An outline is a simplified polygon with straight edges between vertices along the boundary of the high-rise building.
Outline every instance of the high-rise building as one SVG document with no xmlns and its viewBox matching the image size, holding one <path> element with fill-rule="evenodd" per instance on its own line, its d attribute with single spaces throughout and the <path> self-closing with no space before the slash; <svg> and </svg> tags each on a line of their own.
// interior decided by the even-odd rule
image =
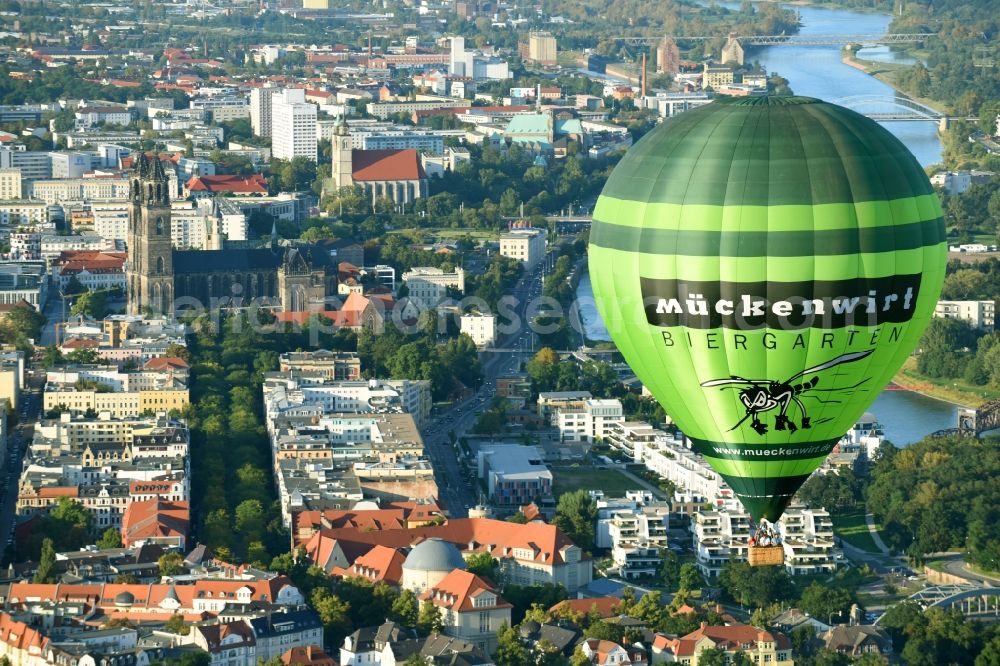
<svg viewBox="0 0 1000 666">
<path fill-rule="evenodd" d="M 301 89 L 286 89 L 272 99 L 272 156 L 279 159 L 290 160 L 296 157 L 304 157 L 316 162 L 317 156 L 317 136 L 316 129 L 317 107 L 305 101 L 305 91 Z"/>
<path fill-rule="evenodd" d="M 280 88 L 270 87 L 263 87 L 252 89 L 250 97 L 250 115 L 253 134 L 257 136 L 266 137 L 271 135 L 271 126 L 272 102 L 273 96 L 281 92 Z"/>
<path fill-rule="evenodd" d="M 744 49 L 740 43 L 736 32 L 730 32 L 721 53 L 721 62 L 724 64 L 733 64 L 741 66 L 744 64 Z"/>
<path fill-rule="evenodd" d="M 21 173 L 20 169 L 12 168 L 0 169 L 0 200 L 5 200 L 20 199 L 22 196 Z"/>
<path fill-rule="evenodd" d="M 656 72 L 672 76 L 678 73 L 679 69 L 680 57 L 679 49 L 674 39 L 666 35 L 656 48 Z"/>
<path fill-rule="evenodd" d="M 464 37 L 456 36 L 450 37 L 450 51 L 449 74 L 456 76 L 470 76 L 471 72 L 466 73 L 467 65 L 467 55 L 465 49 L 465 42 Z"/>
<path fill-rule="evenodd" d="M 541 65 L 549 66 L 553 66 L 557 64 L 557 42 L 555 37 L 549 32 L 529 32 L 528 49 L 528 60 Z"/>
</svg>

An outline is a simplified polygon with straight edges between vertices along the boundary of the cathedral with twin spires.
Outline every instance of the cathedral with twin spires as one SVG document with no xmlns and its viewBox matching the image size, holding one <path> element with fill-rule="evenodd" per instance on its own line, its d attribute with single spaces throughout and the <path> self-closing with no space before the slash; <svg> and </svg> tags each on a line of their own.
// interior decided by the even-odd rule
<svg viewBox="0 0 1000 666">
<path fill-rule="evenodd" d="M 225 238 L 212 238 L 207 246 L 221 249 L 193 250 L 175 250 L 171 240 L 171 212 L 167 175 L 157 155 L 139 154 L 131 174 L 126 273 L 128 314 L 156 313 L 171 314 L 191 309 L 212 309 L 218 307 L 245 307 L 253 304 L 294 312 L 326 309 L 328 300 L 337 294 L 337 261 L 318 245 L 309 243 L 279 244 L 276 232 L 272 232 L 270 242 L 251 249 L 227 248 Z"/>
</svg>

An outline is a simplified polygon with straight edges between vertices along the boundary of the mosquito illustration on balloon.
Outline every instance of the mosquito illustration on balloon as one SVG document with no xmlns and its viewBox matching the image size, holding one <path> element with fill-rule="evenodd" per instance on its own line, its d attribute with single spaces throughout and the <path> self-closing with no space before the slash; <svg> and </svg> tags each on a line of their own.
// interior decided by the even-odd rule
<svg viewBox="0 0 1000 666">
<path fill-rule="evenodd" d="M 869 379 L 863 379 L 853 386 L 836 389 L 816 389 L 821 377 L 815 375 L 796 384 L 796 381 L 808 375 L 813 375 L 843 364 L 856 362 L 872 354 L 874 350 L 846 353 L 821 364 L 806 369 L 783 381 L 764 379 L 748 379 L 738 376 L 701 382 L 701 386 L 706 388 L 719 387 L 723 389 L 735 388 L 740 390 L 739 397 L 747 412 L 729 431 L 735 430 L 750 418 L 752 429 L 762 436 L 768 432 L 768 426 L 759 416 L 777 409 L 778 413 L 774 415 L 774 429 L 778 431 L 787 430 L 791 432 L 812 427 L 811 419 L 800 397 L 808 397 L 824 402 L 840 402 L 836 400 L 823 400 L 817 396 L 804 396 L 805 392 L 816 391 L 830 392 L 856 389 Z M 801 414 L 797 425 L 788 415 L 788 409 L 793 402 Z"/>
</svg>

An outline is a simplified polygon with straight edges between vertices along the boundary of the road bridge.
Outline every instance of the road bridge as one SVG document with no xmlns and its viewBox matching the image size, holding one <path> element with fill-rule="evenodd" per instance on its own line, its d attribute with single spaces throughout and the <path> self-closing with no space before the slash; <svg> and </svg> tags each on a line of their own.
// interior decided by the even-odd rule
<svg viewBox="0 0 1000 666">
<path fill-rule="evenodd" d="M 995 399 L 984 403 L 975 409 L 969 408 L 959 408 L 957 416 L 957 427 L 933 432 L 931 437 L 955 436 L 953 435 L 976 437 L 985 432 L 1000 429 L 1000 399 Z"/>
<path fill-rule="evenodd" d="M 1000 588 L 992 587 L 978 587 L 971 585 L 962 585 L 952 584 L 928 587 L 910 595 L 907 600 L 915 602 L 925 610 L 931 608 L 954 609 L 959 610 L 963 615 L 980 617 L 989 616 L 1000 617 Z M 880 623 L 881 617 L 876 620 L 875 624 Z"/>
<path fill-rule="evenodd" d="M 936 33 L 897 33 L 875 34 L 846 34 L 781 35 L 757 35 L 737 36 L 737 40 L 744 46 L 809 46 L 846 45 L 850 44 L 864 46 L 912 43 L 917 43 L 936 37 Z M 618 36 L 610 38 L 633 43 L 658 43 L 665 37 L 661 36 L 651 37 L 637 35 L 633 36 Z M 701 41 L 715 39 L 719 35 L 702 35 L 698 36 L 669 36 L 676 41 Z"/>
<path fill-rule="evenodd" d="M 867 95 L 855 95 L 831 100 L 835 104 L 849 108 L 875 120 L 893 120 L 938 122 L 946 116 L 939 111 L 930 107 L 903 96 Z"/>
</svg>

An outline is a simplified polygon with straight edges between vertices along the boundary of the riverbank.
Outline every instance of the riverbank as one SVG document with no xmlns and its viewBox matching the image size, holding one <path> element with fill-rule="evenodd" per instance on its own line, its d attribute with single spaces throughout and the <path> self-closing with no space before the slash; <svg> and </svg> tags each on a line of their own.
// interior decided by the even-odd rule
<svg viewBox="0 0 1000 666">
<path fill-rule="evenodd" d="M 916 368 L 916 359 L 910 356 L 891 382 L 901 388 L 921 393 L 930 397 L 962 407 L 971 408 L 976 408 L 988 401 L 1000 397 L 1000 391 L 971 385 L 961 380 L 950 380 L 930 378 L 919 373 Z"/>
<path fill-rule="evenodd" d="M 842 51 L 841 62 L 870 76 L 893 88 L 897 93 L 946 115 L 950 114 L 950 109 L 944 104 L 938 100 L 917 96 L 898 89 L 895 82 L 895 73 L 912 65 L 865 60 L 855 57 L 854 52 L 846 49 Z"/>
</svg>

